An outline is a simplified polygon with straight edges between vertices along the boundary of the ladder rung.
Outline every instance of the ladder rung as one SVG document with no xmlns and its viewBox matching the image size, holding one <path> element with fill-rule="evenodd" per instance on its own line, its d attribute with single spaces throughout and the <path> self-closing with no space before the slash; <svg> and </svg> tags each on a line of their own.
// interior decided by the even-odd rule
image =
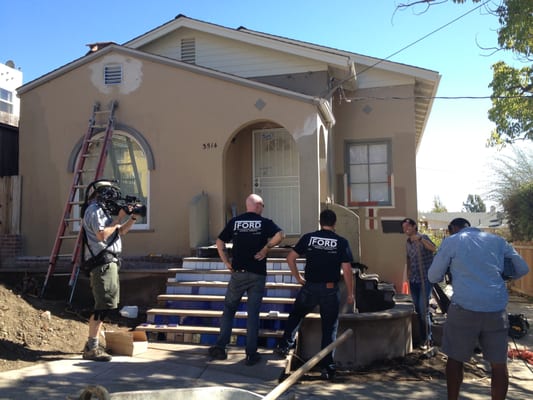
<svg viewBox="0 0 533 400">
<path fill-rule="evenodd" d="M 60 239 L 77 239 L 78 236 L 76 235 L 66 235 L 62 236 L 59 236 Z"/>
<path fill-rule="evenodd" d="M 81 218 L 65 218 L 64 221 L 67 222 L 74 222 L 79 221 L 77 222 L 81 221 Z"/>
<path fill-rule="evenodd" d="M 85 153 L 87 154 L 83 154 L 82 157 L 87 158 L 96 158 L 100 156 L 97 154 L 89 153 Z"/>
<path fill-rule="evenodd" d="M 92 124 L 90 127 L 94 129 L 95 128 L 105 128 L 109 125 L 107 124 Z"/>
<path fill-rule="evenodd" d="M 83 173 L 94 172 L 97 170 L 93 169 L 89 169 L 87 170 L 79 170 L 78 173 Z"/>
<path fill-rule="evenodd" d="M 84 204 L 84 201 L 73 201 L 68 203 L 71 205 L 80 205 Z"/>
</svg>

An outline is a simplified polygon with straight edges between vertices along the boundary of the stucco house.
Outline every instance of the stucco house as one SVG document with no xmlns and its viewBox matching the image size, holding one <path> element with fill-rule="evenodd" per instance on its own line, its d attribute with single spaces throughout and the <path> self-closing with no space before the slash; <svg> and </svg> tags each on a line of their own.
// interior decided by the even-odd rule
<svg viewBox="0 0 533 400">
<path fill-rule="evenodd" d="M 121 45 L 111 43 L 97 44 L 84 56 L 20 87 L 20 174 L 23 178 L 22 229 L 25 255 L 45 256 L 50 254 L 91 110 L 97 101 L 104 108 L 117 101 L 112 155 L 106 163 L 106 177 L 119 179 L 124 194 L 134 195 L 146 202 L 149 213 L 127 238 L 124 255 L 133 256 L 157 253 L 190 256 L 196 246 L 211 244 L 229 217 L 244 210 L 244 199 L 251 191 L 262 195 L 266 205 L 264 214 L 278 222 L 287 234 L 284 244 L 294 243 L 300 234 L 317 228 L 319 210 L 329 204 L 342 212 L 339 231 L 349 237 L 357 257 L 384 280 L 401 287 L 404 270 L 404 236 L 398 232 L 400 218 L 417 216 L 416 175 L 416 153 L 423 135 L 440 78 L 437 72 L 242 28 L 232 29 L 179 15 L 174 19 Z M 191 211 L 202 193 L 206 199 L 203 212 Z"/>
</svg>

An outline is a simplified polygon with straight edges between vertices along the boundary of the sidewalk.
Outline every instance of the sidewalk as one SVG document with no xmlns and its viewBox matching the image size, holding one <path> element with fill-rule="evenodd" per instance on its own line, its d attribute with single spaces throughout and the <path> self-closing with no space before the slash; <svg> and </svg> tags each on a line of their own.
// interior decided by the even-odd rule
<svg viewBox="0 0 533 400">
<path fill-rule="evenodd" d="M 91 384 L 101 384 L 111 393 L 130 391 L 211 386 L 218 385 L 244 389 L 264 396 L 278 385 L 278 379 L 285 369 L 285 362 L 265 350 L 261 363 L 251 367 L 244 366 L 244 353 L 242 349 L 231 350 L 226 361 L 208 361 L 206 354 L 207 346 L 150 343 L 148 351 L 135 357 L 115 356 L 111 362 L 103 363 L 82 360 L 81 357 L 47 362 L 23 369 L 0 373 L 0 399 L 57 399 L 76 398 L 82 389 Z M 419 380 L 403 381 L 375 381 L 358 384 L 343 382 L 341 376 L 337 382 L 307 381 L 293 385 L 284 395 L 294 395 L 296 399 L 356 399 L 360 400 L 377 399 L 424 399 L 446 399 L 446 384 L 444 380 L 423 381 Z M 514 360 L 509 363 L 511 378 L 508 399 L 520 400 L 533 398 L 533 373 L 526 368 L 522 360 Z M 462 390 L 462 399 L 476 400 L 490 398 L 490 382 L 487 377 L 476 382 L 464 382 Z"/>
</svg>

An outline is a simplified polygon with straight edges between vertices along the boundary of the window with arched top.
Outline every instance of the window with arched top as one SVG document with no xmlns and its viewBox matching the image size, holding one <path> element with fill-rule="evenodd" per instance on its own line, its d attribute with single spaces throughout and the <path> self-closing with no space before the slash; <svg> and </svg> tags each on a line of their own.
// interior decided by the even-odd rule
<svg viewBox="0 0 533 400">
<path fill-rule="evenodd" d="M 149 179 L 150 171 L 153 167 L 153 157 L 149 146 L 142 136 L 137 132 L 131 129 L 129 131 L 117 129 L 113 132 L 111 145 L 109 146 L 102 177 L 103 178 L 117 181 L 121 189 L 122 196 L 126 203 L 137 203 L 146 205 L 147 209 L 146 216 L 138 219 L 133 229 L 147 229 L 149 225 L 150 212 L 149 201 Z M 90 156 L 85 160 L 84 171 L 94 171 L 97 166 L 102 142 L 95 140 L 90 144 L 89 151 Z M 94 179 L 94 172 L 88 172 L 81 175 L 82 185 L 88 185 Z M 69 168 L 75 166 L 80 153 L 82 141 L 80 142 L 74 152 L 76 156 L 69 161 Z M 101 137 L 106 133 L 103 131 L 94 135 L 94 139 Z M 85 196 L 81 190 L 80 197 Z M 75 214 L 79 215 L 79 209 Z"/>
</svg>

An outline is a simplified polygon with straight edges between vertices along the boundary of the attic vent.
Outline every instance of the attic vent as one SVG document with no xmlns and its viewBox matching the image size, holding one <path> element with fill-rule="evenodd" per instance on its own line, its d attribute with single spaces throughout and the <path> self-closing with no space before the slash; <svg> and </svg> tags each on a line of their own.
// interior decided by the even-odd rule
<svg viewBox="0 0 533 400">
<path fill-rule="evenodd" d="M 196 54 L 195 39 L 193 38 L 186 38 L 181 40 L 181 61 L 193 64 L 197 63 L 196 62 Z"/>
<path fill-rule="evenodd" d="M 104 67 L 104 82 L 106 85 L 110 85 L 121 84 L 122 82 L 122 65 L 118 64 L 109 64 Z"/>
</svg>

